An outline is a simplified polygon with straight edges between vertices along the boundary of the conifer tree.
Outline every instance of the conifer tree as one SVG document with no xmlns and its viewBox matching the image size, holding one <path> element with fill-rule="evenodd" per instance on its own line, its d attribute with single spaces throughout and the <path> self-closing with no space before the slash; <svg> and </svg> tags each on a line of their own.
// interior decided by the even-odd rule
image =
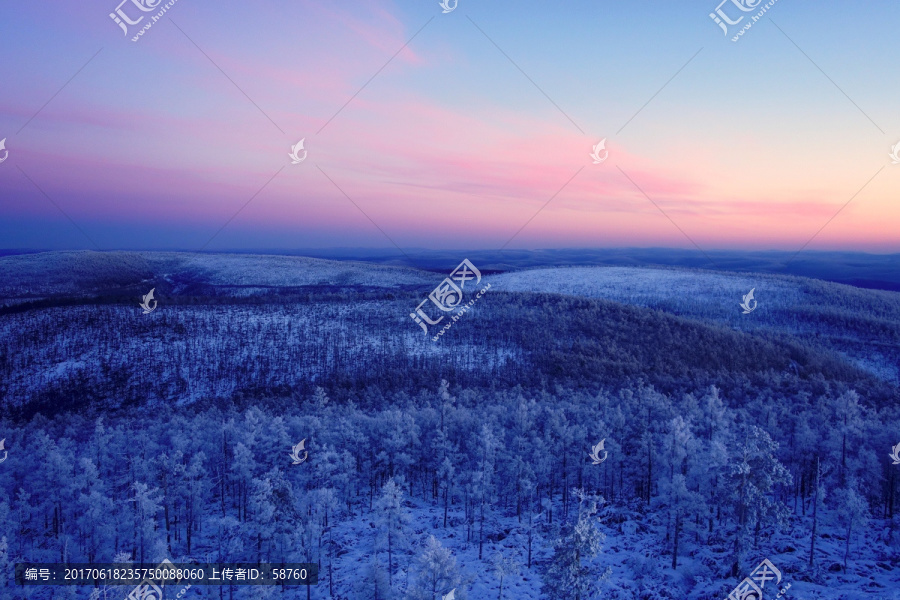
<svg viewBox="0 0 900 600">
<path fill-rule="evenodd" d="M 599 580 L 585 562 L 597 556 L 602 550 L 601 544 L 605 537 L 597 528 L 595 515 L 598 509 L 598 502 L 603 502 L 601 497 L 587 495 L 583 490 L 577 489 L 572 492 L 578 500 L 578 511 L 576 519 L 562 525 L 559 535 L 554 544 L 552 557 L 544 573 L 542 591 L 550 600 L 588 600 Z"/>
<path fill-rule="evenodd" d="M 409 518 L 403 506 L 403 491 L 392 476 L 384 485 L 375 506 L 378 535 L 376 547 L 387 551 L 388 559 L 388 578 L 389 584 L 393 589 L 394 557 L 395 553 L 403 550 L 408 546 L 407 529 L 409 522 Z"/>
</svg>

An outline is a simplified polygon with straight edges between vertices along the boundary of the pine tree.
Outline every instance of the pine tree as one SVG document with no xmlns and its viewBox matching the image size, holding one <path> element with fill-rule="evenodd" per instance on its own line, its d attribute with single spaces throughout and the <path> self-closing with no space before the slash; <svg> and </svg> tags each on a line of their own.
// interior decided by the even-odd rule
<svg viewBox="0 0 900 600">
<path fill-rule="evenodd" d="M 553 600 L 588 600 L 598 580 L 583 561 L 596 557 L 602 551 L 601 543 L 605 537 L 597 528 L 594 517 L 598 509 L 598 502 L 603 502 L 601 497 L 587 495 L 583 490 L 577 489 L 572 492 L 579 500 L 577 520 L 562 525 L 562 530 L 554 545 L 553 554 L 543 576 L 542 592 Z"/>
<path fill-rule="evenodd" d="M 312 402 L 313 408 L 317 416 L 323 416 L 323 414 L 330 403 L 330 399 L 323 388 L 316 386 Z"/>
<path fill-rule="evenodd" d="M 838 521 L 844 530 L 845 544 L 843 563 L 844 571 L 846 574 L 852 536 L 855 531 L 865 528 L 868 523 L 870 515 L 868 503 L 865 498 L 858 490 L 858 485 L 855 478 L 850 477 L 846 486 L 835 491 L 834 498 L 835 507 L 837 511 Z"/>
<path fill-rule="evenodd" d="M 260 479 L 255 478 L 251 480 L 248 507 L 248 536 L 253 542 L 256 550 L 255 557 L 258 562 L 262 562 L 263 558 L 268 556 L 268 548 L 274 536 L 276 528 L 275 516 L 276 512 L 272 480 L 267 476 Z"/>
<path fill-rule="evenodd" d="M 482 424 L 479 440 L 479 451 L 478 470 L 475 476 L 475 482 L 479 503 L 479 510 L 478 517 L 480 525 L 479 532 L 479 561 L 483 555 L 484 531 L 486 512 L 492 503 L 493 497 L 493 482 L 497 449 L 499 442 L 491 427 L 487 424 Z"/>
<path fill-rule="evenodd" d="M 442 380 L 438 393 L 439 403 L 440 423 L 439 428 L 442 433 L 445 429 L 445 422 L 449 411 L 454 407 L 456 398 L 449 393 L 449 384 L 447 380 Z"/>
<path fill-rule="evenodd" d="M 14 565 L 9 556 L 9 548 L 6 536 L 4 536 L 0 538 L 0 573 L 4 574 L 0 579 L 0 600 L 12 600 L 13 596 L 13 590 L 9 584 L 9 582 L 12 578 L 8 575 L 14 571 Z"/>
<path fill-rule="evenodd" d="M 385 549 L 388 554 L 388 578 L 390 587 L 393 587 L 394 553 L 406 548 L 408 544 L 407 535 L 407 529 L 409 522 L 409 517 L 403 507 L 403 491 L 392 476 L 383 487 L 375 507 L 377 516 L 378 542 L 375 546 Z"/>
<path fill-rule="evenodd" d="M 654 501 L 654 505 L 668 509 L 672 540 L 672 568 L 677 569 L 678 564 L 679 546 L 686 517 L 702 509 L 702 499 L 700 495 L 689 490 L 687 486 L 687 476 L 690 470 L 688 457 L 696 455 L 698 448 L 698 443 L 685 420 L 679 415 L 670 421 L 669 430 L 664 439 L 663 445 L 666 450 L 661 461 L 662 473 L 660 488 L 661 493 Z"/>
<path fill-rule="evenodd" d="M 787 509 L 774 499 L 773 495 L 776 485 L 790 485 L 792 476 L 777 459 L 776 452 L 778 446 L 765 431 L 752 424 L 747 429 L 739 448 L 738 453 L 731 465 L 731 470 L 726 479 L 726 489 L 731 490 L 731 507 L 735 524 L 734 535 L 734 554 L 731 575 L 736 576 L 740 571 L 744 553 L 751 531 L 758 532 L 764 523 L 774 523 L 783 519 Z"/>
<path fill-rule="evenodd" d="M 510 575 L 514 575 L 519 573 L 520 565 L 514 556 L 504 556 L 503 552 L 499 550 L 493 554 L 491 561 L 492 569 L 499 582 L 498 600 L 502 600 L 504 579 Z"/>
<path fill-rule="evenodd" d="M 390 589 L 387 577 L 382 566 L 373 554 L 372 558 L 351 581 L 352 598 L 355 600 L 389 600 L 392 596 L 392 590 Z"/>
<path fill-rule="evenodd" d="M 674 528 L 673 534 L 672 569 L 677 569 L 678 565 L 679 545 L 686 516 L 690 514 L 702 503 L 698 494 L 690 492 L 687 488 L 685 475 L 677 472 L 668 483 L 666 487 L 667 500 L 669 504 L 669 509 Z"/>
<path fill-rule="evenodd" d="M 107 496 L 107 491 L 92 460 L 88 458 L 81 458 L 80 463 L 81 472 L 79 478 L 80 487 L 78 501 L 78 511 L 76 519 L 81 541 L 86 551 L 88 562 L 93 562 L 97 559 L 98 553 L 112 541 L 112 525 L 109 517 L 114 511 L 114 506 L 112 502 Z"/>
<path fill-rule="evenodd" d="M 248 507 L 254 473 L 257 467 L 254 455 L 251 449 L 242 442 L 238 442 L 234 447 L 234 457 L 231 463 L 230 468 L 233 474 L 237 489 L 237 493 L 236 504 L 238 512 L 238 517 L 241 521 L 248 519 Z"/>
<path fill-rule="evenodd" d="M 816 461 L 814 485 L 815 489 L 814 493 L 813 520 L 811 534 L 811 543 L 808 563 L 811 568 L 814 563 L 815 548 L 817 536 L 819 510 L 823 503 L 825 498 L 825 490 L 821 480 L 822 472 L 820 461 L 818 456 L 816 456 Z"/>
<path fill-rule="evenodd" d="M 158 488 L 151 489 L 145 484 L 136 482 L 131 486 L 135 496 L 128 501 L 134 503 L 134 510 L 136 538 L 139 562 L 144 562 L 148 559 L 157 560 L 165 557 L 165 543 L 158 534 L 157 514 L 161 509 L 161 501 Z"/>
<path fill-rule="evenodd" d="M 461 576 L 455 558 L 450 550 L 446 548 L 432 535 L 427 539 L 424 549 L 416 558 L 417 576 L 409 591 L 410 598 L 414 600 L 438 600 L 452 590 L 456 589 L 455 597 L 464 600 L 465 596 L 463 592 L 459 587 L 462 582 Z"/>
<path fill-rule="evenodd" d="M 455 469 L 449 457 L 445 456 L 438 470 L 438 476 L 440 484 L 440 488 L 443 498 L 444 511 L 443 512 L 443 527 L 447 527 L 448 514 L 451 492 L 455 475 Z"/>
<path fill-rule="evenodd" d="M 183 475 L 185 479 L 186 494 L 184 499 L 185 511 L 184 525 L 186 534 L 186 552 L 190 555 L 193 547 L 192 543 L 194 532 L 199 527 L 206 504 L 205 502 L 211 482 L 205 477 L 206 471 L 205 463 L 207 458 L 202 450 L 192 457 Z"/>
</svg>

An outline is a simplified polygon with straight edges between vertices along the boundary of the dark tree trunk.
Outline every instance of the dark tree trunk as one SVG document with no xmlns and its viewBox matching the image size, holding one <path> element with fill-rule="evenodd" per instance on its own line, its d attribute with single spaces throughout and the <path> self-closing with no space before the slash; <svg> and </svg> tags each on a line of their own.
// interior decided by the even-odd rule
<svg viewBox="0 0 900 600">
<path fill-rule="evenodd" d="M 818 502 L 819 480 L 820 471 L 818 455 L 817 455 L 816 465 L 815 490 L 814 495 L 813 516 L 813 520 L 811 536 L 811 544 L 808 564 L 811 567 L 814 561 L 814 555 L 817 532 L 817 512 Z"/>
</svg>

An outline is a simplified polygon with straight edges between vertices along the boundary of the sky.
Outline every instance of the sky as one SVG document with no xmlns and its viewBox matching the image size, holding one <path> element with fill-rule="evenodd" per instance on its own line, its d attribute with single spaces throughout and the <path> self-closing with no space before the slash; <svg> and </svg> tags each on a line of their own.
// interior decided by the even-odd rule
<svg viewBox="0 0 900 600">
<path fill-rule="evenodd" d="M 0 32 L 6 57 L 0 63 L 0 135 L 9 154 L 0 165 L 0 249 L 149 249 L 218 250 L 349 247 L 462 249 L 616 247 L 900 252 L 900 168 L 888 155 L 900 139 L 900 80 L 897 76 L 896 23 L 900 22 L 900 4 L 892 1 L 810 3 L 778 0 L 754 23 L 765 2 L 745 13 L 729 0 L 720 8 L 732 20 L 745 17 L 726 34 L 709 18 L 719 0 L 550 2 L 461 0 L 446 14 L 437 0 L 250 2 L 178 0 L 134 42 L 132 38 L 166 3 L 152 0 L 91 0 L 5 3 L 0 9 Z M 126 33 L 108 16 L 118 8 L 134 22 Z M 306 159 L 294 165 L 288 153 L 302 138 Z M 596 165 L 589 154 L 604 139 L 606 159 Z M 730 38 L 752 21 L 737 43 Z"/>
</svg>

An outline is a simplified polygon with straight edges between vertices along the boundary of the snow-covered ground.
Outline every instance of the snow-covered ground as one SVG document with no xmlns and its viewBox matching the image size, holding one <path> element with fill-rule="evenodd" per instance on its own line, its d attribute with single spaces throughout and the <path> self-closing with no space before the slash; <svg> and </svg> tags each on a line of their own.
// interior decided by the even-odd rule
<svg viewBox="0 0 900 600">
<path fill-rule="evenodd" d="M 55 295 L 77 296 L 95 293 L 113 294 L 124 286 L 143 285 L 147 290 L 168 283 L 173 293 L 192 283 L 227 288 L 231 295 L 241 295 L 240 288 L 260 288 L 312 286 L 345 286 L 393 287 L 407 285 L 421 285 L 427 290 L 441 280 L 436 274 L 403 267 L 388 267 L 365 263 L 327 260 L 293 256 L 230 254 L 207 254 L 172 252 L 113 252 L 67 251 L 0 257 L 0 300 L 32 299 Z"/>
<path fill-rule="evenodd" d="M 671 551 L 658 541 L 665 536 L 665 524 L 649 512 L 629 511 L 627 520 L 615 524 L 610 514 L 602 511 L 595 524 L 605 536 L 599 557 L 587 562 L 597 574 L 611 568 L 611 576 L 598 584 L 597 600 L 673 599 L 724 600 L 740 580 L 718 575 L 730 557 L 730 548 L 724 543 L 710 544 L 679 558 L 678 570 L 671 569 Z M 532 568 L 527 568 L 527 525 L 514 516 L 494 516 L 491 529 L 501 532 L 496 540 L 484 544 L 480 561 L 477 539 L 467 541 L 463 513 L 458 508 L 450 511 L 450 527 L 443 528 L 443 508 L 414 498 L 405 502 L 413 527 L 408 551 L 399 553 L 394 580 L 398 598 L 416 575 L 414 557 L 432 535 L 453 552 L 465 580 L 456 597 L 477 600 L 499 598 L 499 581 L 491 561 L 498 553 L 518 563 L 519 573 L 504 577 L 502 598 L 509 600 L 539 600 L 547 597 L 541 593 L 541 568 L 549 560 L 547 514 L 536 516 Z M 791 584 L 783 599 L 794 600 L 900 600 L 900 565 L 892 563 L 887 545 L 888 531 L 876 528 L 864 531 L 858 547 L 867 549 L 866 557 L 852 560 L 852 573 L 842 574 L 843 538 L 827 533 L 817 542 L 818 576 L 797 573 L 806 570 L 810 543 L 810 516 L 806 516 L 764 544 L 777 550 L 759 555 L 756 564 L 767 558 L 782 572 L 781 587 Z M 376 534 L 375 519 L 366 514 L 341 522 L 332 533 L 340 549 L 340 558 L 335 561 L 336 598 L 370 597 L 357 591 L 360 573 L 371 567 Z M 321 570 L 316 598 L 327 598 L 328 567 Z M 778 591 L 767 592 L 764 599 L 774 598 Z M 305 597 L 305 593 L 295 592 L 293 598 Z M 691 590 L 687 597 L 680 594 L 683 589 Z M 381 561 L 387 561 L 382 550 Z"/>
<path fill-rule="evenodd" d="M 900 293 L 859 289 L 844 285 L 791 276 L 719 272 L 673 268 L 627 267 L 573 267 L 569 268 L 543 268 L 486 276 L 496 291 L 553 293 L 592 298 L 602 298 L 627 304 L 646 307 L 708 322 L 720 323 L 741 331 L 769 331 L 795 335 L 808 342 L 823 343 L 847 357 L 862 369 L 895 384 L 900 383 L 900 365 L 893 333 L 885 331 L 885 337 L 879 337 L 879 327 L 900 321 Z M 847 313 L 856 313 L 871 324 L 869 338 L 851 337 L 839 324 Z M 754 310 L 746 315 L 741 306 L 742 300 L 753 289 L 755 302 L 749 304 Z"/>
<path fill-rule="evenodd" d="M 581 600 L 724 599 L 741 578 L 728 575 L 736 538 L 743 540 L 748 563 L 769 559 L 782 572 L 786 600 L 900 600 L 900 536 L 884 513 L 897 485 L 887 455 L 897 407 L 876 405 L 843 389 L 845 381 L 820 377 L 821 386 L 790 396 L 778 374 L 751 389 L 735 389 L 723 400 L 712 386 L 662 395 L 645 387 L 589 391 L 491 382 L 498 389 L 464 388 L 445 432 L 440 373 L 426 371 L 414 392 L 381 395 L 400 364 L 420 366 L 415 360 L 462 356 L 462 364 L 488 370 L 521 357 L 495 337 L 434 345 L 408 317 L 407 295 L 423 299 L 443 276 L 409 269 L 289 257 L 144 253 L 63 253 L 55 258 L 23 256 L 0 259 L 0 297 L 19 300 L 47 294 L 100 295 L 123 283 L 165 286 L 169 295 L 207 285 L 225 301 L 172 304 L 145 319 L 135 305 L 56 306 L 16 312 L 0 323 L 7 398 L 41 398 L 40 411 L 70 393 L 110 403 L 76 429 L 66 415 L 44 414 L 29 423 L 0 418 L 13 458 L 0 469 L 0 535 L 10 538 L 11 556 L 84 555 L 92 542 L 103 552 L 128 546 L 138 531 L 175 552 L 185 552 L 186 519 L 197 519 L 192 559 L 222 552 L 219 528 L 233 528 L 235 556 L 253 557 L 262 543 L 293 557 L 307 551 L 321 560 L 320 579 L 309 598 L 343 600 L 412 600 L 422 575 L 421 558 L 432 537 L 451 552 L 459 571 L 458 600 L 544 599 L 560 538 L 563 488 L 584 477 L 587 486 L 614 488 L 617 495 L 590 521 L 605 537 L 601 554 L 583 561 L 598 586 Z M 889 382 L 897 379 L 895 324 L 900 321 L 898 295 L 797 278 L 658 268 L 582 267 L 522 271 L 484 277 L 492 291 L 455 328 L 504 300 L 510 320 L 518 318 L 517 294 L 536 292 L 608 299 L 776 338 L 786 333 L 840 351 Z M 385 510 L 368 508 L 396 472 L 415 482 L 404 494 L 391 583 L 386 576 Z M 364 388 L 359 404 L 322 404 L 297 392 L 297 382 L 326 385 L 332 373 Z M 810 472 L 821 457 L 827 484 L 817 526 L 815 569 L 808 566 L 812 529 Z M 247 294 L 306 287 L 327 292 L 305 302 L 243 303 Z M 448 527 L 443 525 L 443 506 L 425 490 L 441 479 L 441 451 L 454 471 Z M 527 568 L 528 510 L 516 518 L 514 498 L 525 488 L 545 502 L 533 517 L 533 565 Z M 851 490 L 868 512 L 853 533 L 847 572 L 843 571 L 846 518 L 852 503 L 839 502 Z M 282 464 L 288 447 L 306 435 L 315 456 L 305 472 Z M 733 533 L 743 505 L 765 514 L 761 535 Z M 134 421 L 114 401 L 127 393 L 160 409 L 179 404 L 180 410 L 147 411 Z M 594 470 L 581 448 L 605 435 L 613 460 Z M 672 519 L 682 501 L 686 506 L 677 570 L 672 568 Z M 234 597 L 305 598 L 308 590 L 245 589 Z M 758 493 L 735 503 L 735 473 L 757 476 Z M 746 440 L 761 426 L 772 435 L 771 450 L 753 450 Z M 472 497 L 483 476 L 484 537 Z M 770 521 L 769 500 L 785 503 L 785 526 Z M 184 598 L 219 598 L 217 588 L 194 586 Z M 263 414 L 256 394 L 264 385 L 277 409 Z M 738 303 L 754 287 L 757 310 L 743 315 Z M 507 560 L 502 596 L 493 559 Z M 143 518 L 132 513 L 140 489 L 149 508 Z M 777 468 L 789 470 L 793 479 L 766 484 Z M 717 531 L 702 522 L 718 502 Z M 232 401 L 251 406 L 242 414 L 224 415 Z M 204 416 L 192 410 L 212 398 L 218 401 Z M 688 477 L 683 493 L 674 487 L 679 472 Z M 500 453 L 490 467 L 484 466 L 489 447 Z M 538 301 L 528 309 L 545 319 Z M 334 595 L 328 594 L 329 574 L 334 573 Z M 54 597 L 69 597 L 75 590 L 54 591 Z M 336 512 L 322 519 L 325 503 Z M 469 523 L 461 506 L 469 501 Z"/>
<path fill-rule="evenodd" d="M 556 293 L 593 298 L 603 298 L 623 303 L 654 308 L 689 316 L 752 326 L 754 322 L 767 319 L 767 314 L 780 308 L 788 308 L 810 301 L 810 292 L 803 289 L 800 278 L 668 268 L 628 267 L 572 267 L 568 268 L 536 269 L 487 276 L 487 280 L 499 291 Z M 757 308 L 746 317 L 740 307 L 742 299 L 752 288 Z"/>
</svg>

